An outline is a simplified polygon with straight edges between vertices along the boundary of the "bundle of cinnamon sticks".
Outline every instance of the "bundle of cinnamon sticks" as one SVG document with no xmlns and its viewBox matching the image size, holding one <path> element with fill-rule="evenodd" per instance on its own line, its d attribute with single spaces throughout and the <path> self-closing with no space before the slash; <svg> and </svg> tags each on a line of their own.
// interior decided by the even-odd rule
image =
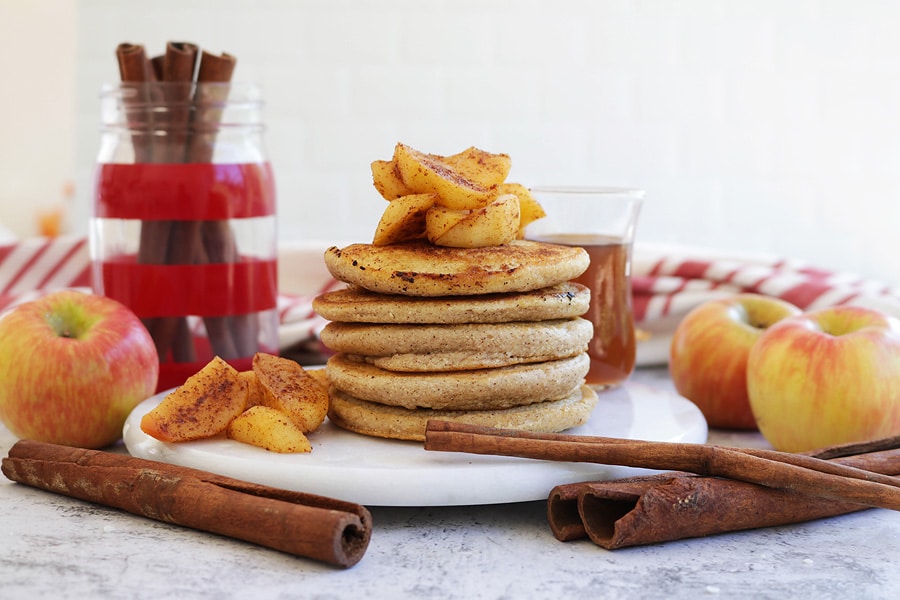
<svg viewBox="0 0 900 600">
<path fill-rule="evenodd" d="M 876 507 L 900 509 L 900 436 L 868 442 L 831 447 L 807 455 L 699 444 L 666 443 L 503 430 L 432 420 L 427 425 L 425 448 L 431 450 L 514 456 L 546 460 L 600 463 L 669 471 L 658 475 L 613 481 L 600 481 L 559 485 L 549 492 L 548 519 L 553 533 L 561 542 L 586 537 L 604 548 L 612 549 L 740 530 L 795 523 Z"/>
<path fill-rule="evenodd" d="M 141 44 L 122 43 L 115 49 L 122 83 L 133 87 L 134 94 L 126 99 L 136 162 L 174 163 L 211 161 L 222 105 L 227 96 L 230 83 L 237 59 L 226 53 L 219 55 L 200 50 L 196 44 L 185 42 L 169 42 L 163 55 L 150 58 Z M 238 259 L 234 235 L 227 221 L 182 221 L 146 220 L 141 227 L 138 262 L 145 264 L 185 264 L 230 263 Z M 253 314 L 232 317 L 204 317 L 204 323 L 213 352 L 226 360 L 250 356 L 257 350 L 258 323 Z M 146 319 L 145 323 L 157 345 L 160 360 L 186 363 L 198 361 L 186 318 L 181 315 Z"/>
</svg>

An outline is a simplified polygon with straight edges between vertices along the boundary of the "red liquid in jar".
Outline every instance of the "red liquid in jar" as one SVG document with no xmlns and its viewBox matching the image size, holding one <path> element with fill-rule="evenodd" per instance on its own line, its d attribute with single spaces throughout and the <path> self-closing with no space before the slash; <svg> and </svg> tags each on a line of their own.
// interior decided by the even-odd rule
<svg viewBox="0 0 900 600">
<path fill-rule="evenodd" d="M 101 164 L 96 174 L 94 205 L 94 217 L 101 218 L 147 220 L 153 221 L 168 220 L 197 221 L 247 218 L 275 215 L 275 198 L 274 179 L 269 162 L 257 163 L 167 163 Z"/>
<path fill-rule="evenodd" d="M 127 305 L 144 321 L 157 344 L 161 362 L 158 390 L 178 386 L 217 354 L 241 370 L 247 369 L 256 350 L 277 354 L 277 339 L 268 341 L 264 332 L 276 330 L 267 320 L 277 319 L 277 257 L 242 255 L 240 246 L 254 236 L 254 224 L 274 219 L 275 197 L 273 177 L 268 163 L 215 164 L 211 163 L 102 164 L 97 173 L 94 211 L 102 236 L 100 259 L 93 270 L 97 291 Z M 113 239 L 127 222 L 140 223 L 141 236 L 136 253 L 117 249 L 134 244 L 134 240 Z M 275 227 L 262 227 L 260 231 L 268 237 Z M 242 223 L 243 239 L 234 233 Z"/>
</svg>

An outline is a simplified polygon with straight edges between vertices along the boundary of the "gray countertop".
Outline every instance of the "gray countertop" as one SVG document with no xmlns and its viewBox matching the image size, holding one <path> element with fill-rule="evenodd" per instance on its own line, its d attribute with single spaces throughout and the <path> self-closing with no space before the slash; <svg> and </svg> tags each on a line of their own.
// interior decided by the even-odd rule
<svg viewBox="0 0 900 600">
<path fill-rule="evenodd" d="M 813 522 L 607 552 L 585 540 L 562 543 L 554 538 L 547 524 L 544 501 L 480 506 L 409 508 L 371 507 L 374 525 L 370 546 L 360 562 L 346 571 L 241 542 L 173 526 L 11 483 L 4 478 L 0 482 L 0 596 L 5 600 L 24 598 L 299 598 L 598 598 L 894 598 L 900 596 L 900 512 L 875 509 Z M 712 431 L 710 441 L 738 445 L 765 445 L 755 434 L 728 434 Z M 635 376 L 658 385 L 668 385 L 663 371 L 643 370 Z M 7 431 L 0 441 L 4 457 L 11 440 Z"/>
</svg>

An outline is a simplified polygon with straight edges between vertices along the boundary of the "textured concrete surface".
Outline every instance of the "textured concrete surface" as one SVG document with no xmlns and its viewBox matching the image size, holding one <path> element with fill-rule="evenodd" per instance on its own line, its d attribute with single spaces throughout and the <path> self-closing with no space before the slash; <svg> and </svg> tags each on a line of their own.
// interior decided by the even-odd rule
<svg viewBox="0 0 900 600">
<path fill-rule="evenodd" d="M 608 552 L 586 541 L 557 542 L 546 523 L 544 502 L 464 507 L 372 508 L 374 529 L 370 546 L 361 562 L 347 572 L 240 542 L 177 527 L 36 490 L 1 479 L 0 484 L 0 596 L 5 600 L 46 597 L 65 598 L 360 598 L 470 599 L 475 598 L 755 598 L 876 599 L 897 597 L 900 590 L 900 513 L 874 509 L 821 521 Z M 764 446 L 754 435 L 716 435 L 716 442 Z M 657 371 L 640 373 L 641 377 L 665 386 L 665 377 Z M 0 447 L 4 456 L 11 440 L 7 433 Z"/>
</svg>

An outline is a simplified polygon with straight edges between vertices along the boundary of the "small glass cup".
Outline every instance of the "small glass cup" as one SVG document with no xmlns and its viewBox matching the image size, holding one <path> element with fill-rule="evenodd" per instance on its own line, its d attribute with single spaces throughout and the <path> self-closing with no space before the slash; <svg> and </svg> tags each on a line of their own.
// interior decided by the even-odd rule
<svg viewBox="0 0 900 600">
<path fill-rule="evenodd" d="M 532 240 L 583 247 L 590 255 L 590 267 L 575 281 L 591 289 L 590 311 L 585 315 L 594 325 L 594 335 L 589 345 L 590 369 L 585 382 L 598 389 L 619 385 L 629 378 L 635 366 L 636 344 L 630 279 L 632 250 L 638 216 L 643 203 L 644 191 L 636 189 L 603 187 L 539 187 L 531 189 L 532 194 L 545 210 L 547 216 L 527 225 L 525 236 Z"/>
</svg>

